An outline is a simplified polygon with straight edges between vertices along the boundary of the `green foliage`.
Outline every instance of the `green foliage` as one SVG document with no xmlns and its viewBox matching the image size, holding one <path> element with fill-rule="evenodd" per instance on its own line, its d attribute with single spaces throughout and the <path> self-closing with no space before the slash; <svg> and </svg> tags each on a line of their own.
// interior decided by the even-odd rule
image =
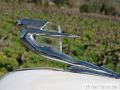
<svg viewBox="0 0 120 90">
<path fill-rule="evenodd" d="M 48 61 L 44 58 L 31 52 L 28 52 L 21 44 L 19 38 L 19 33 L 20 27 L 19 29 L 17 25 L 16 27 L 16 21 L 22 18 L 29 18 L 31 17 L 37 19 L 45 19 L 60 25 L 63 33 L 64 32 L 71 34 L 76 34 L 80 36 L 79 38 L 75 39 L 68 39 L 62 38 L 63 40 L 63 51 L 68 54 L 70 55 L 77 60 L 83 60 L 98 64 L 99 63 L 101 63 L 107 67 L 111 69 L 114 69 L 115 65 L 114 65 L 116 61 L 117 63 L 116 68 L 116 72 L 120 72 L 120 62 L 117 61 L 120 59 L 115 57 L 120 53 L 116 50 L 114 53 L 113 50 L 119 48 L 120 44 L 120 22 L 118 21 L 106 20 L 102 20 L 89 17 L 71 16 L 63 16 L 56 14 L 47 13 L 43 10 L 39 8 L 33 7 L 36 9 L 32 10 L 28 9 L 30 8 L 23 8 L 22 6 L 14 5 L 10 6 L 12 7 L 11 9 L 7 3 L 4 7 L 1 7 L 0 12 L 1 12 L 0 19 L 0 75 L 2 75 L 10 71 L 12 71 L 18 68 L 41 67 L 54 67 L 65 68 L 68 66 L 67 65 L 60 63 L 52 61 Z M 22 65 L 18 63 L 18 58 L 22 53 L 24 57 L 24 61 Z M 97 5 L 93 4 L 89 4 L 93 6 L 95 7 L 90 10 L 96 11 Z M 41 40 L 46 42 L 48 43 L 49 41 L 45 40 Z M 66 0 L 62 0 L 64 2 L 64 4 Z M 51 42 L 55 44 L 52 40 Z M 42 39 L 37 38 L 40 40 Z M 58 1 L 60 0 L 55 0 Z"/>
<path fill-rule="evenodd" d="M 89 10 L 89 6 L 87 4 L 83 4 L 85 5 L 80 6 L 80 12 L 91 12 Z"/>
<path fill-rule="evenodd" d="M 112 6 L 107 5 L 103 4 L 103 11 L 100 11 L 105 13 L 103 14 L 109 15 L 113 15 L 114 16 L 118 14 L 115 8 Z"/>
<path fill-rule="evenodd" d="M 80 11 L 83 12 L 99 12 L 101 8 L 102 4 L 102 2 L 97 0 L 93 0 L 88 3 L 86 3 L 80 6 Z"/>
<path fill-rule="evenodd" d="M 80 12 L 87 12 L 98 13 L 102 13 L 106 15 L 114 15 L 112 16 L 117 15 L 118 15 L 118 13 L 115 7 L 116 6 L 113 6 L 108 3 L 104 2 L 101 0 L 92 0 L 88 3 L 84 3 L 86 4 L 81 5 L 79 9 L 80 9 Z"/>
<path fill-rule="evenodd" d="M 0 71 L 4 71 L 2 72 L 5 73 L 8 71 L 12 71 L 16 69 L 18 64 L 16 60 L 14 58 L 10 58 L 6 57 L 3 53 L 0 53 Z"/>
<path fill-rule="evenodd" d="M 68 5 L 68 2 L 70 1 L 66 0 L 54 0 L 54 3 L 58 6 L 63 6 Z"/>
</svg>

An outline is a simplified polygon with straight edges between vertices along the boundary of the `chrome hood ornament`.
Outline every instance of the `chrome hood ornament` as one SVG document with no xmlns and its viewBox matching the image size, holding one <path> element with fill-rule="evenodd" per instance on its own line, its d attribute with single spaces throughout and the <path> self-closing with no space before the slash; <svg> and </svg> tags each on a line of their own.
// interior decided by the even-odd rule
<svg viewBox="0 0 120 90">
<path fill-rule="evenodd" d="M 70 56 L 63 53 L 64 52 L 59 52 L 50 47 L 42 45 L 42 42 L 40 45 L 36 40 L 35 35 L 40 36 L 50 37 L 57 38 L 63 37 L 68 38 L 76 38 L 79 36 L 75 35 L 69 35 L 65 33 L 62 33 L 59 31 L 60 32 L 56 31 L 49 31 L 44 28 L 49 22 L 45 20 L 38 20 L 26 19 L 22 19 L 18 21 L 18 25 L 23 26 L 25 27 L 21 30 L 20 35 L 20 39 L 23 45 L 30 50 L 46 58 L 57 61 L 65 63 L 70 65 L 71 66 L 68 70 L 72 72 L 78 73 L 82 73 L 89 74 L 105 76 L 113 78 L 120 78 L 120 74 L 118 74 L 102 66 L 98 66 L 88 62 L 84 61 L 78 61 L 74 59 Z"/>
</svg>

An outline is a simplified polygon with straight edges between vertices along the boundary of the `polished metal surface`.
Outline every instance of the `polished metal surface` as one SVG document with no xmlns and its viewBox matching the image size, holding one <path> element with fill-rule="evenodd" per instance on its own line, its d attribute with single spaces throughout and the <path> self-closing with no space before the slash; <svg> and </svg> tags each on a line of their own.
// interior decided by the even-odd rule
<svg viewBox="0 0 120 90">
<path fill-rule="evenodd" d="M 59 52 L 50 47 L 46 46 L 42 46 L 44 45 L 38 43 L 35 38 L 35 35 L 48 37 L 61 38 L 59 37 L 72 38 L 76 38 L 79 36 L 75 35 L 69 35 L 65 33 L 61 33 L 56 31 L 52 32 L 54 31 L 49 31 L 44 29 L 44 26 L 46 26 L 48 22 L 45 20 L 39 20 L 25 19 L 21 19 L 23 20 L 19 20 L 18 23 L 20 26 L 24 26 L 25 27 L 21 30 L 20 35 L 20 39 L 22 43 L 25 47 L 38 54 L 46 58 L 57 61 L 65 63 L 70 65 L 72 66 L 68 69 L 72 72 L 79 73 L 91 74 L 105 76 L 115 78 L 120 78 L 120 75 L 102 66 L 101 67 L 85 61 L 78 61 L 74 59 L 70 56 L 63 53 L 64 52 Z"/>
</svg>

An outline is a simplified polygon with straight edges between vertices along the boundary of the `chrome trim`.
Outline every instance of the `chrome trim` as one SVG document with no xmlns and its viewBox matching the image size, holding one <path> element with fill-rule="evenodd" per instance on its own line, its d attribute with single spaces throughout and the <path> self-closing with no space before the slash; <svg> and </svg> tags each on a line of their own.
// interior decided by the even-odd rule
<svg viewBox="0 0 120 90">
<path fill-rule="evenodd" d="M 37 20 L 21 19 L 23 20 L 19 20 L 18 24 L 21 25 L 23 25 L 27 27 L 31 26 L 29 27 L 31 28 L 26 28 L 22 30 L 21 31 L 20 35 L 20 39 L 22 43 L 27 48 L 36 53 L 46 58 L 57 61 L 71 65 L 71 67 L 69 69 L 70 71 L 78 73 L 86 73 L 98 75 L 106 76 L 114 78 L 120 78 L 120 74 L 118 74 L 102 66 L 101 67 L 85 61 L 78 61 L 74 59 L 70 56 L 63 53 L 64 52 L 59 52 L 55 50 L 50 47 L 46 46 L 42 46 L 42 45 L 37 43 L 35 37 L 35 35 L 50 37 L 59 38 L 59 37 L 72 38 L 76 38 L 79 36 L 75 35 L 69 35 L 65 33 L 56 32 L 52 32 L 42 29 L 39 28 L 43 27 L 45 24 L 46 26 L 47 21 L 43 20 Z M 38 27 L 38 28 L 34 28 L 34 27 Z"/>
</svg>

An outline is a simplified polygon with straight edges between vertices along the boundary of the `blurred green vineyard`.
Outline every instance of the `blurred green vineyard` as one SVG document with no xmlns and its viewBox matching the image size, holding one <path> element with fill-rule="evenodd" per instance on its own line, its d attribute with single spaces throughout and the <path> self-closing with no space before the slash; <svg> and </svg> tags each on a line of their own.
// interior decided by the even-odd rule
<svg viewBox="0 0 120 90">
<path fill-rule="evenodd" d="M 36 7 L 36 8 L 31 6 L 33 5 L 28 6 L 24 5 L 24 4 L 20 6 L 16 4 L 16 5 L 1 3 L 0 6 L 0 75 L 3 75 L 8 72 L 17 69 L 21 68 L 46 67 L 54 67 L 65 68 L 68 66 L 61 63 L 50 61 L 46 61 L 48 60 L 44 58 L 26 50 L 21 44 L 19 39 L 19 35 L 20 29 L 17 25 L 17 21 L 22 18 L 23 18 L 44 19 L 57 24 L 61 26 L 62 32 L 66 32 L 70 34 L 76 34 L 80 36 L 79 38 L 75 39 L 64 39 L 63 42 L 63 51 L 68 54 L 74 57 L 75 59 L 80 60 L 86 60 L 86 61 L 94 63 L 98 65 L 103 65 L 117 72 L 120 72 L 120 21 L 111 20 L 95 18 L 88 16 L 84 17 L 71 15 L 64 15 L 54 14 L 47 12 L 43 12 L 45 11 L 40 8 Z"/>
</svg>

